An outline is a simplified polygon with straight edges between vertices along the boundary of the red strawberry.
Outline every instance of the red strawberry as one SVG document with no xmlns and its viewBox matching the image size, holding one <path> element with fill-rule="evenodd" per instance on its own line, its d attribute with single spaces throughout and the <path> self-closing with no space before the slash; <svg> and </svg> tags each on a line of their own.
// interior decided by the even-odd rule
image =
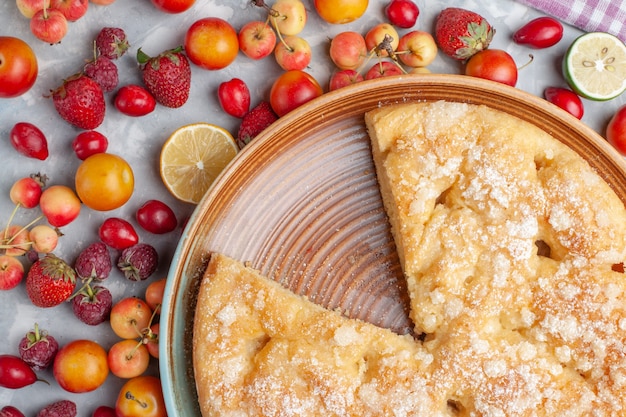
<svg viewBox="0 0 626 417">
<path fill-rule="evenodd" d="M 182 52 L 182 47 L 166 51 L 155 57 L 151 57 L 143 53 L 140 48 L 137 53 L 137 59 L 141 66 L 143 73 L 143 80 L 147 90 L 154 96 L 157 102 L 167 107 L 174 108 L 178 108 L 185 104 L 189 96 L 191 79 L 191 69 L 188 59 Z"/>
<path fill-rule="evenodd" d="M 37 414 L 36 417 L 77 417 L 77 408 L 75 403 L 69 400 L 61 400 L 48 405 Z"/>
<path fill-rule="evenodd" d="M 243 117 L 239 129 L 237 139 L 237 143 L 240 149 L 241 149 L 262 131 L 278 119 L 278 117 L 271 107 L 270 103 L 266 101 L 262 101 Z"/>
<path fill-rule="evenodd" d="M 459 8 L 445 8 L 438 16 L 436 20 L 435 33 L 435 38 L 442 52 L 451 57 L 458 60 L 466 60 L 476 53 L 488 47 L 495 33 L 495 29 L 480 15 L 471 11 Z"/>
<path fill-rule="evenodd" d="M 135 281 L 145 280 L 156 271 L 158 264 L 158 254 L 154 247 L 145 243 L 139 243 L 123 250 L 117 262 L 117 266 L 122 273 L 129 279 Z"/>
<path fill-rule="evenodd" d="M 74 268 L 79 278 L 84 279 L 92 278 L 98 280 L 103 280 L 107 278 L 112 268 L 111 258 L 107 246 L 101 242 L 95 242 L 83 249 L 79 254 L 74 264 Z"/>
<path fill-rule="evenodd" d="M 103 27 L 96 37 L 95 42 L 96 48 L 100 55 L 113 60 L 119 58 L 127 51 L 130 46 L 125 33 L 123 29 L 112 27 Z"/>
<path fill-rule="evenodd" d="M 110 59 L 102 55 L 95 58 L 94 60 L 87 63 L 84 68 L 84 73 L 98 83 L 101 87 L 104 93 L 111 91 L 117 87 L 119 78 L 116 64 Z"/>
<path fill-rule="evenodd" d="M 31 265 L 26 278 L 26 289 L 29 297 L 33 304 L 39 307 L 52 307 L 60 304 L 68 299 L 72 294 L 76 285 L 75 272 L 64 260 L 51 253 L 47 253 L 44 257 L 39 259 Z"/>
<path fill-rule="evenodd" d="M 19 346 L 19 353 L 21 358 L 35 371 L 39 371 L 47 369 L 51 364 L 58 350 L 58 343 L 54 337 L 50 335 L 44 330 L 40 330 L 36 322 L 33 330 L 28 332 L 20 341 Z"/>
<path fill-rule="evenodd" d="M 85 130 L 92 130 L 98 127 L 102 122 L 104 118 L 106 105 L 103 91 L 99 84 L 89 77 L 82 74 L 76 74 L 64 81 L 62 85 L 52 92 L 52 98 L 55 107 L 60 116 L 68 122 L 76 126 Z"/>
<path fill-rule="evenodd" d="M 112 308 L 112 296 L 109 290 L 102 286 L 96 285 L 93 288 L 88 284 L 73 296 L 72 303 L 72 308 L 75 316 L 84 323 L 92 326 L 100 324 L 108 319 Z"/>
</svg>

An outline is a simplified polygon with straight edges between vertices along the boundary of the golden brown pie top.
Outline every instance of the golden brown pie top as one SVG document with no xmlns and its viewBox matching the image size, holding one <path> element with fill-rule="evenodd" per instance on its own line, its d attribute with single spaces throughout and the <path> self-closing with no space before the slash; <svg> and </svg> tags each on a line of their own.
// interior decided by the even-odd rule
<svg viewBox="0 0 626 417">
<path fill-rule="evenodd" d="M 535 126 L 489 107 L 458 103 L 438 102 L 391 105 L 365 114 L 379 185 L 411 296 L 411 315 L 419 340 L 325 310 L 226 256 L 213 254 L 198 294 L 193 341 L 194 370 L 202 416 L 626 416 L 626 283 L 624 274 L 613 269 L 626 258 L 626 209 L 604 180 L 577 154 Z"/>
</svg>

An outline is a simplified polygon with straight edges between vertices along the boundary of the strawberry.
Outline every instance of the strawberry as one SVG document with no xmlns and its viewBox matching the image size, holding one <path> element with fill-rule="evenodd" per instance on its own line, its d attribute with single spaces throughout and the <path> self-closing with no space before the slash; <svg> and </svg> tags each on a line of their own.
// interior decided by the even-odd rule
<svg viewBox="0 0 626 417">
<path fill-rule="evenodd" d="M 178 108 L 185 104 L 189 96 L 191 79 L 191 69 L 188 59 L 182 51 L 182 47 L 165 51 L 155 57 L 147 56 L 140 48 L 137 53 L 137 59 L 141 66 L 143 79 L 146 88 L 155 98 L 157 102 L 167 107 L 174 108 Z"/>
<path fill-rule="evenodd" d="M 114 60 L 124 55 L 130 46 L 125 33 L 123 29 L 114 27 L 103 27 L 96 37 L 95 42 L 96 48 L 100 55 L 112 60 Z"/>
<path fill-rule="evenodd" d="M 74 264 L 74 268 L 79 278 L 84 279 L 92 278 L 100 281 L 107 278 L 112 268 L 112 261 L 107 246 L 101 242 L 95 242 L 83 249 L 79 254 Z"/>
<path fill-rule="evenodd" d="M 38 371 L 47 369 L 51 364 L 59 348 L 58 343 L 54 337 L 50 335 L 44 330 L 40 330 L 36 322 L 33 330 L 28 332 L 19 342 L 19 352 L 20 356 L 33 370 Z"/>
<path fill-rule="evenodd" d="M 37 414 L 36 417 L 73 417 L 77 416 L 77 408 L 76 404 L 72 401 L 68 400 L 62 400 L 54 402 L 48 405 Z"/>
<path fill-rule="evenodd" d="M 48 253 L 44 257 L 39 259 L 31 265 L 26 277 L 26 287 L 27 293 L 32 303 L 39 307 L 52 307 L 60 304 L 68 299 L 72 294 L 76 285 L 75 271 L 63 260 L 52 253 Z"/>
<path fill-rule="evenodd" d="M 98 325 L 108 319 L 112 308 L 112 296 L 109 290 L 103 286 L 97 285 L 93 287 L 88 284 L 74 295 L 72 301 L 72 307 L 74 315 L 82 322 L 89 325 Z"/>
<path fill-rule="evenodd" d="M 495 30 L 483 17 L 476 13 L 465 9 L 457 8 L 446 8 L 440 12 L 436 20 L 435 29 L 435 38 L 442 52 L 451 57 L 458 60 L 466 60 L 476 53 L 488 47 L 492 39 L 495 34 Z"/>
<path fill-rule="evenodd" d="M 106 57 L 101 55 L 86 64 L 83 70 L 84 74 L 96 81 L 101 87 L 104 93 L 111 91 L 117 87 L 119 78 L 118 75 L 118 68 L 112 60 Z"/>
<path fill-rule="evenodd" d="M 85 130 L 92 130 L 98 127 L 102 122 L 104 118 L 106 105 L 103 90 L 97 82 L 83 74 L 79 73 L 66 79 L 61 86 L 51 92 L 54 105 L 59 115 L 69 123 Z"/>
<path fill-rule="evenodd" d="M 118 269 L 129 279 L 135 281 L 145 280 L 156 271 L 158 264 L 158 254 L 154 247 L 145 243 L 139 243 L 123 250 L 118 260 L 117 265 Z"/>
<path fill-rule="evenodd" d="M 237 139 L 237 143 L 240 149 L 241 149 L 262 131 L 278 119 L 278 117 L 271 107 L 270 103 L 266 101 L 262 101 L 243 117 L 239 129 Z"/>
</svg>

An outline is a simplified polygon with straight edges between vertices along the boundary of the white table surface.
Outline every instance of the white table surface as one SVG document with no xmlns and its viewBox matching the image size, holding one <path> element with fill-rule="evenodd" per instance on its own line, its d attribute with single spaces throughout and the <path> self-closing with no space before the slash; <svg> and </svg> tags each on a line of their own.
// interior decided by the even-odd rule
<svg viewBox="0 0 626 417">
<path fill-rule="evenodd" d="M 79 163 L 71 148 L 71 142 L 79 131 L 57 115 L 50 100 L 43 97 L 65 77 L 78 71 L 92 53 L 92 40 L 102 26 L 118 26 L 125 30 L 132 45 L 129 53 L 117 61 L 121 84 L 142 83 L 135 59 L 138 47 L 152 55 L 182 44 L 186 30 L 198 18 L 217 16 L 230 21 L 237 30 L 248 20 L 264 19 L 264 11 L 243 0 L 198 0 L 189 11 L 176 15 L 169 15 L 156 10 L 148 1 L 119 0 L 108 6 L 91 5 L 85 17 L 70 24 L 68 33 L 61 43 L 52 46 L 35 39 L 29 30 L 29 21 L 19 13 L 13 0 L 5 0 L 0 3 L 0 36 L 17 36 L 31 45 L 38 57 L 40 70 L 36 85 L 27 93 L 15 99 L 0 99 L 0 158 L 2 165 L 0 184 L 0 224 L 5 225 L 13 206 L 9 198 L 9 190 L 14 181 L 33 172 L 43 172 L 51 178 L 49 184 L 73 185 L 73 175 Z M 209 122 L 223 126 L 236 135 L 239 120 L 226 115 L 220 108 L 216 98 L 216 90 L 219 83 L 234 77 L 244 79 L 251 89 L 253 105 L 267 97 L 273 79 L 281 71 L 271 56 L 260 62 L 251 60 L 240 53 L 234 63 L 221 71 L 208 71 L 192 66 L 192 86 L 189 101 L 180 109 L 170 109 L 160 106 L 150 115 L 140 118 L 130 118 L 116 111 L 112 105 L 113 92 L 107 94 L 108 110 L 103 124 L 97 129 L 109 138 L 109 152 L 119 154 L 129 161 L 135 173 L 135 191 L 130 201 L 121 208 L 108 212 L 96 212 L 84 206 L 78 219 L 61 230 L 65 233 L 54 252 L 72 263 L 80 250 L 97 239 L 97 229 L 105 218 L 115 216 L 130 220 L 136 227 L 142 241 L 154 244 L 160 255 L 159 268 L 150 280 L 166 277 L 181 229 L 159 237 L 143 231 L 134 220 L 135 210 L 148 199 L 161 199 L 176 211 L 180 225 L 190 214 L 195 206 L 176 201 L 163 186 L 158 173 L 158 157 L 162 144 L 173 130 L 186 123 Z M 561 60 L 569 44 L 583 32 L 566 25 L 563 40 L 554 47 L 543 50 L 532 50 L 511 42 L 511 34 L 526 22 L 542 14 L 510 0 L 499 0 L 495 2 L 426 0 L 416 0 L 421 12 L 414 29 L 432 31 L 437 13 L 447 6 L 464 7 L 481 13 L 498 30 L 491 47 L 507 50 L 521 66 L 527 61 L 529 52 L 534 55 L 534 62 L 520 71 L 517 87 L 540 97 L 547 86 L 567 86 L 560 73 Z M 17 354 L 18 341 L 36 322 L 55 336 L 61 345 L 78 338 L 93 339 L 108 349 L 117 339 L 107 322 L 92 328 L 73 318 L 70 305 L 66 303 L 50 309 L 35 308 L 29 301 L 23 283 L 13 290 L 0 292 L 0 353 Z M 124 381 L 111 375 L 102 387 L 92 393 L 70 394 L 59 388 L 49 370 L 39 375 L 51 382 L 50 386 L 40 383 L 18 390 L 0 389 L 0 407 L 10 404 L 19 408 L 28 416 L 33 416 L 46 404 L 63 398 L 77 402 L 79 416 L 89 416 L 98 405 L 113 406 L 118 391 Z M 354 30 L 364 34 L 372 25 L 385 20 L 383 12 L 387 0 L 371 0 L 365 16 L 347 25 L 330 25 L 319 20 L 310 0 L 304 0 L 310 17 L 302 34 L 313 47 L 313 58 L 308 71 L 326 88 L 333 66 L 327 54 L 328 40 L 341 31 Z M 20 156 L 9 144 L 9 130 L 19 121 L 31 122 L 40 127 L 48 138 L 50 155 L 44 162 Z M 585 109 L 584 122 L 601 134 L 612 114 L 626 102 L 626 95 L 607 102 L 584 101 Z M 129 282 L 115 268 L 106 283 L 116 301 L 125 296 L 143 296 L 147 282 L 137 283 Z M 459 73 L 462 65 L 440 54 L 430 68 L 435 73 Z M 36 210 L 21 210 L 14 222 L 25 224 L 40 213 Z M 159 366 L 154 359 L 148 373 L 156 374 Z"/>
</svg>

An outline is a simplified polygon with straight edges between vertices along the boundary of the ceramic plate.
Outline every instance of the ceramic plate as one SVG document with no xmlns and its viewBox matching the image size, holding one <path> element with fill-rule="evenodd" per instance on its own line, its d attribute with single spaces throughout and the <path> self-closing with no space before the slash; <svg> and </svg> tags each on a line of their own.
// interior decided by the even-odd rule
<svg viewBox="0 0 626 417">
<path fill-rule="evenodd" d="M 281 118 L 243 150 L 222 174 L 197 207 L 181 238 L 168 277 L 161 321 L 160 370 L 169 415 L 188 417 L 200 415 L 193 376 L 191 347 L 193 319 L 197 289 L 210 253 L 221 252 L 251 265 L 296 292 L 327 308 L 339 308 L 347 315 L 404 333 L 412 331 L 408 315 L 408 296 L 379 191 L 363 116 L 370 109 L 396 102 L 445 100 L 482 104 L 504 111 L 539 126 L 584 156 L 625 201 L 626 180 L 624 160 L 596 133 L 572 116 L 542 99 L 504 85 L 466 76 L 429 74 L 390 77 L 359 83 L 324 95 Z"/>
</svg>

